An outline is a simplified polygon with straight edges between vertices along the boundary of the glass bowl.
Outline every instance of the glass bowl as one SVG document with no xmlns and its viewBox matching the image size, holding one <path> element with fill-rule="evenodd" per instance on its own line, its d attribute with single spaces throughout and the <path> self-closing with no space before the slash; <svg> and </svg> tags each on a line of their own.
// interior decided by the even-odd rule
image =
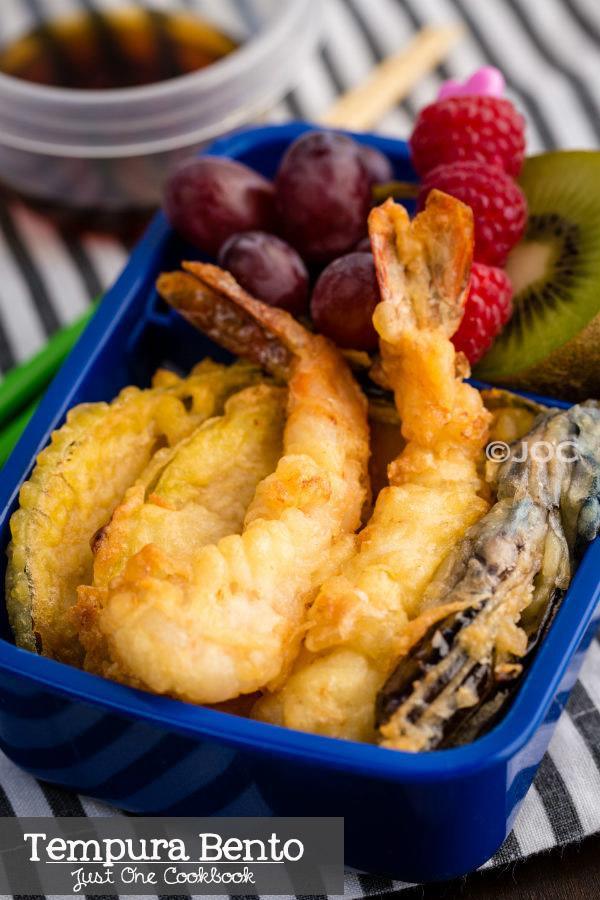
<svg viewBox="0 0 600 900">
<path fill-rule="evenodd" d="M 46 204 L 81 210 L 112 212 L 152 208 L 158 204 L 165 174 L 181 157 L 192 154 L 205 143 L 261 116 L 293 86 L 318 37 L 320 0 L 154 0 L 137 0 L 135 6 L 168 12 L 195 12 L 241 43 L 238 49 L 202 70 L 146 86 L 105 90 L 81 90 L 40 85 L 0 73 L 0 181 L 21 195 Z M 17 0 L 3 0 L 0 11 L 1 44 L 5 47 L 39 23 L 26 14 L 37 6 Z M 38 15 L 48 21 L 64 16 L 75 8 L 68 0 L 44 0 Z M 94 0 L 94 7 L 104 11 L 128 5 L 119 0 Z"/>
</svg>

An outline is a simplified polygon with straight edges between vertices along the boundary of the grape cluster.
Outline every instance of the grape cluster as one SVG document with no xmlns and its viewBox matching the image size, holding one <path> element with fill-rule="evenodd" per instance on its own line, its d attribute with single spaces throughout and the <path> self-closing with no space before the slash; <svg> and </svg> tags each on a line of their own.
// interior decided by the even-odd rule
<svg viewBox="0 0 600 900">
<path fill-rule="evenodd" d="M 190 161 L 174 172 L 166 188 L 165 211 L 174 228 L 196 248 L 214 258 L 253 296 L 302 318 L 310 316 L 314 327 L 341 347 L 370 352 L 378 347 L 372 316 L 380 297 L 366 224 L 376 185 L 393 184 L 374 193 L 384 195 L 394 187 L 392 163 L 383 153 L 346 135 L 328 131 L 307 131 L 288 147 L 272 182 L 238 161 L 207 156 Z M 525 150 L 524 120 L 502 93 L 504 80 L 499 71 L 485 66 L 464 83 L 446 82 L 436 102 L 419 112 L 409 143 L 413 163 L 422 180 L 417 205 L 422 209 L 432 188 L 452 195 L 473 208 L 475 229 L 474 274 L 456 344 L 474 364 L 486 351 L 511 314 L 511 286 L 500 268 L 526 228 L 527 208 L 524 195 L 514 179 L 522 167 Z"/>
<path fill-rule="evenodd" d="M 374 350 L 377 342 L 371 319 L 379 294 L 367 231 L 367 220 L 372 201 L 372 185 L 392 180 L 392 165 L 385 155 L 344 135 L 332 132 L 310 131 L 299 137 L 287 150 L 272 183 L 248 167 L 233 160 L 207 156 L 188 161 L 174 172 L 166 187 L 164 210 L 174 228 L 192 245 L 212 257 L 232 273 L 244 289 L 264 302 L 284 308 L 297 317 L 310 314 L 316 328 L 341 346 L 359 350 Z"/>
</svg>

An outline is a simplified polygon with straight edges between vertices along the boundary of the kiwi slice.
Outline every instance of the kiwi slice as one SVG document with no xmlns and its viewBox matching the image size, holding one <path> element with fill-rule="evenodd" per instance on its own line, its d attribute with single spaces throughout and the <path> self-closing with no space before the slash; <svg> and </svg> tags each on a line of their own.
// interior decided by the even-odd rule
<svg viewBox="0 0 600 900">
<path fill-rule="evenodd" d="M 489 382 L 535 390 L 552 396 L 575 400 L 600 396 L 600 151 L 557 151 L 527 158 L 520 180 L 529 205 L 528 226 L 523 240 L 511 253 L 506 268 L 515 288 L 513 317 L 475 370 L 476 377 Z"/>
</svg>

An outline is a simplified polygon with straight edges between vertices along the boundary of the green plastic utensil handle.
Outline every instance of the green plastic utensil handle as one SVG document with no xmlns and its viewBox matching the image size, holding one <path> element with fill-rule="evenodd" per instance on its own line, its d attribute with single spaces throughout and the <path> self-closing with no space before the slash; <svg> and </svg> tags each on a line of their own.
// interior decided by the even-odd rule
<svg viewBox="0 0 600 900">
<path fill-rule="evenodd" d="M 8 423 L 13 417 L 36 399 L 52 378 L 72 348 L 89 321 L 97 305 L 93 304 L 85 314 L 74 323 L 56 332 L 49 340 L 42 350 L 30 359 L 9 371 L 0 383 L 0 428 Z"/>
<path fill-rule="evenodd" d="M 33 402 L 18 414 L 0 433 L 0 466 L 3 466 L 26 427 L 39 402 L 37 397 Z"/>
</svg>

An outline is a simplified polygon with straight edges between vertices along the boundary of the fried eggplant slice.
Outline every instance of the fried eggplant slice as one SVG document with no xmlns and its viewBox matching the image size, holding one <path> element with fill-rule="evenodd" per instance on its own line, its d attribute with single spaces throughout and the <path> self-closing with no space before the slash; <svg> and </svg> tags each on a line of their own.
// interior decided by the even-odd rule
<svg viewBox="0 0 600 900">
<path fill-rule="evenodd" d="M 456 354 L 450 337 L 460 321 L 469 274 L 473 239 L 472 213 L 465 205 L 446 195 L 432 191 L 425 210 L 411 222 L 405 209 L 390 201 L 371 212 L 369 226 L 382 297 L 373 319 L 380 337 L 382 377 L 394 389 L 396 410 L 402 423 L 403 448 L 388 467 L 387 484 L 378 495 L 373 515 L 358 539 L 358 550 L 339 572 L 324 582 L 309 613 L 304 650 L 287 682 L 275 693 L 265 693 L 252 712 L 257 718 L 301 730 L 357 740 L 375 740 L 375 698 L 396 658 L 396 641 L 410 620 L 419 613 L 424 592 L 441 561 L 489 507 L 481 495 L 485 484 L 478 466 L 487 438 L 489 418 L 478 391 L 464 382 L 469 366 Z"/>
<path fill-rule="evenodd" d="M 110 522 L 98 534 L 94 542 L 94 562 L 93 583 L 96 588 L 107 588 L 111 580 L 121 574 L 127 561 L 147 544 L 154 543 L 175 558 L 241 530 L 246 512 L 259 482 L 273 472 L 281 454 L 286 398 L 285 389 L 271 385 L 257 385 L 239 391 L 226 401 L 224 415 L 210 419 L 173 448 L 159 451 L 140 479 L 126 493 L 123 501 L 116 509 Z"/>
<path fill-rule="evenodd" d="M 600 530 L 600 408 L 595 401 L 545 415 L 525 438 L 513 446 L 510 460 L 490 467 L 499 500 L 444 563 L 426 596 L 427 610 L 406 637 L 399 662 L 378 697 L 377 720 L 382 745 L 396 749 L 429 750 L 462 742 L 477 735 L 491 720 L 495 722 L 522 672 L 525 658 L 540 640 L 565 593 L 577 563 L 587 545 Z"/>
<path fill-rule="evenodd" d="M 122 573 L 129 559 L 150 543 L 156 545 L 172 559 L 184 559 L 190 553 L 227 535 L 239 533 L 258 483 L 274 471 L 281 454 L 286 398 L 285 388 L 265 384 L 249 387 L 233 395 L 227 402 L 222 416 L 211 418 L 175 447 L 159 451 L 142 476 L 126 493 L 123 502 L 117 507 L 109 524 L 99 532 L 94 542 L 94 585 L 78 587 L 78 601 L 73 611 L 86 651 L 86 668 L 91 671 L 101 671 L 106 661 L 106 642 L 94 627 L 88 627 L 106 601 L 109 583 Z"/>
<path fill-rule="evenodd" d="M 367 493 L 368 434 L 366 401 L 338 350 L 322 336 L 313 335 L 283 310 L 268 307 L 246 294 L 229 274 L 210 264 L 185 263 L 185 272 L 162 276 L 157 284 L 162 297 L 192 322 L 229 349 L 258 362 L 287 383 L 288 397 L 282 454 L 274 472 L 260 482 L 246 514 L 242 531 L 175 558 L 151 543 L 130 559 L 121 575 L 111 581 L 105 603 L 82 623 L 106 644 L 107 656 L 101 671 L 108 677 L 197 703 L 220 703 L 262 688 L 287 670 L 297 653 L 309 604 L 325 563 L 340 542 L 353 540 Z"/>
<path fill-rule="evenodd" d="M 11 519 L 12 540 L 8 549 L 6 596 L 10 622 L 18 646 L 76 665 L 82 662 L 82 650 L 68 612 L 76 600 L 76 586 L 90 581 L 92 570 L 91 538 L 108 520 L 127 489 L 138 478 L 159 448 L 174 446 L 205 419 L 221 411 L 229 393 L 260 378 L 259 370 L 247 365 L 225 367 L 206 360 L 187 379 L 159 370 L 150 389 L 127 388 L 112 402 L 80 405 L 68 413 L 66 423 L 52 435 L 51 444 L 40 454 L 30 479 L 21 487 L 20 506 Z"/>
</svg>

